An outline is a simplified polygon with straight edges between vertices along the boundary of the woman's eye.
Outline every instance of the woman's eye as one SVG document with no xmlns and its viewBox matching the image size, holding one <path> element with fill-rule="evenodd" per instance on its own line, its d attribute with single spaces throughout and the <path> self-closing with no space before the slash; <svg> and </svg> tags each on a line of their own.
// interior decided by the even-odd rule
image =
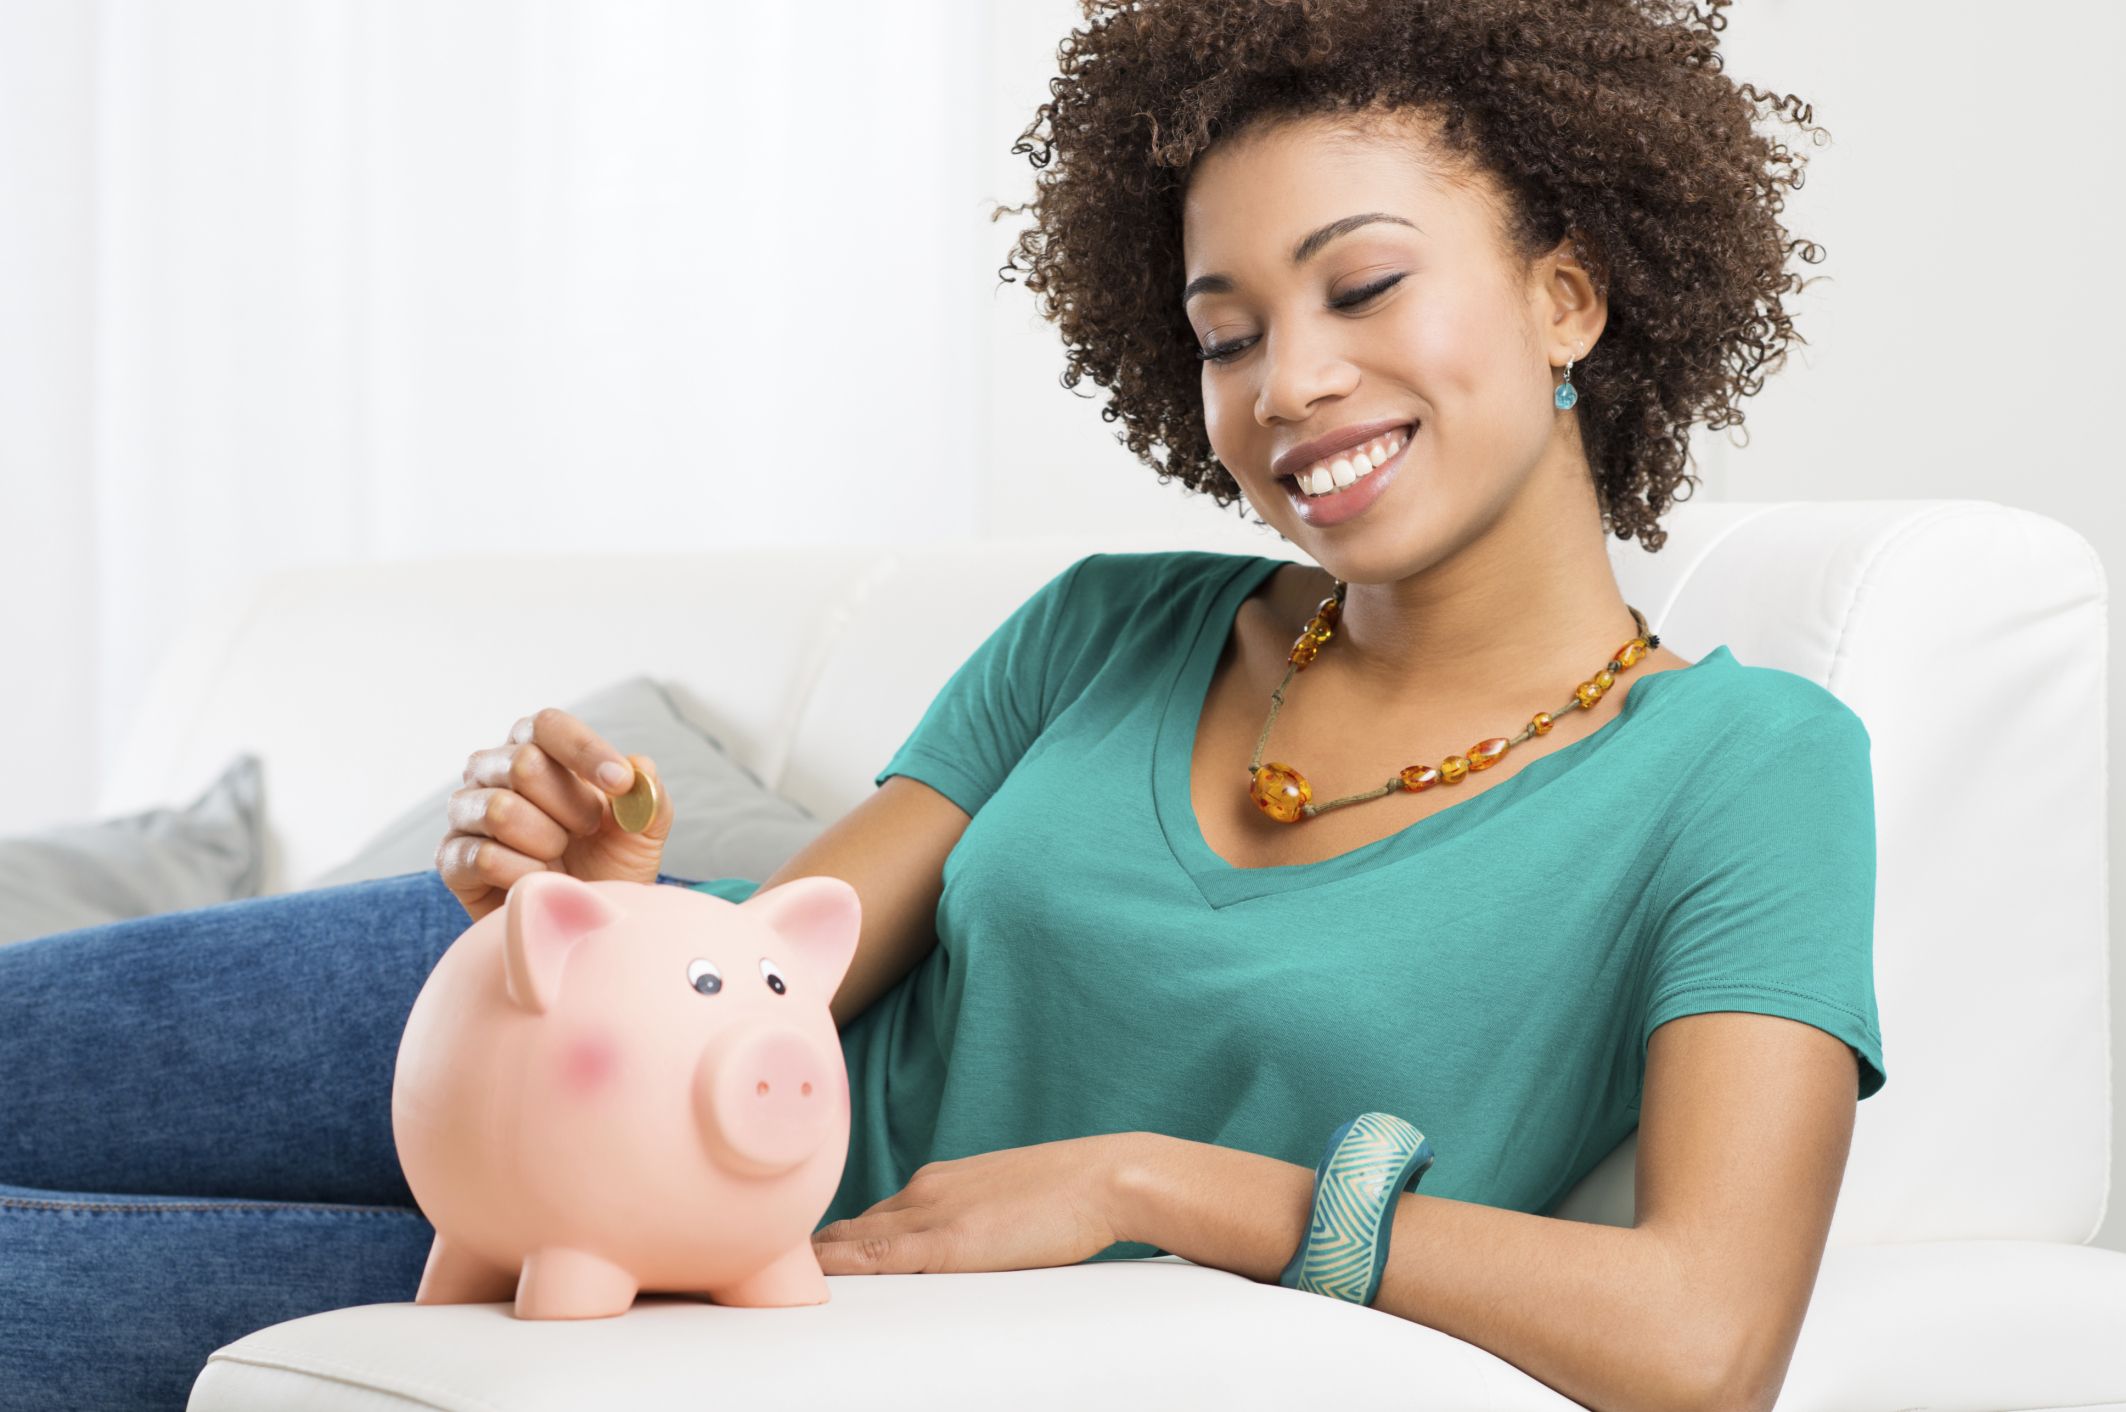
<svg viewBox="0 0 2126 1412">
<path fill-rule="evenodd" d="M 1401 273 L 1333 301 L 1331 307 L 1342 309 L 1354 308 L 1375 299 L 1406 277 Z M 1254 339 L 1245 339 L 1222 345 L 1195 349 L 1198 359 L 1206 362 L 1219 363 L 1228 362 L 1252 343 Z"/>
<path fill-rule="evenodd" d="M 1355 307 L 1371 300 L 1401 281 L 1406 276 L 1398 274 L 1332 302 L 1332 307 L 1341 308 Z"/>
</svg>

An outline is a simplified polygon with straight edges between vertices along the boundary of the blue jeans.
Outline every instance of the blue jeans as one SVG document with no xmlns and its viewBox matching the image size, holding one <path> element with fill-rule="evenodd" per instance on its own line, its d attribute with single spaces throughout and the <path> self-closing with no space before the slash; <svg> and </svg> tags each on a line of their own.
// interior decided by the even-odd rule
<svg viewBox="0 0 2126 1412">
<path fill-rule="evenodd" d="M 399 1167 L 389 1113 L 397 1046 L 416 995 L 441 954 L 472 922 L 434 870 L 98 925 L 0 947 L 0 1411 L 181 1412 L 209 1352 L 249 1331 L 303 1315 L 352 1305 L 412 1300 L 433 1238 Z"/>
</svg>

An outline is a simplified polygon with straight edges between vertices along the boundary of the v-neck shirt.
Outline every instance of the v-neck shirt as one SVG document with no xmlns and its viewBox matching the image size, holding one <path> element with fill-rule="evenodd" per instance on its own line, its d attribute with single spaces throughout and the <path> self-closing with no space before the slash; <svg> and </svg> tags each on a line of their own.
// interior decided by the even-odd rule
<svg viewBox="0 0 2126 1412">
<path fill-rule="evenodd" d="M 1727 645 L 1633 683 L 1612 720 L 1392 834 L 1325 860 L 1255 869 L 1227 864 L 1206 843 L 1190 801 L 1193 748 L 1211 681 L 1241 605 L 1287 558 L 1183 550 L 1088 554 L 1019 605 L 951 675 L 874 783 L 898 774 L 924 780 L 971 816 L 944 864 L 935 949 L 842 1031 L 852 1100 L 851 1146 L 839 1191 L 820 1224 L 854 1215 L 900 1190 L 923 1163 L 1092 1134 L 1146 1130 L 1275 1156 L 1312 1169 L 1331 1130 L 1369 1108 L 1404 1116 L 1433 1141 L 1427 1193 L 1536 1213 L 1551 1207 L 1637 1125 L 1647 1040 L 1667 1020 L 1711 1010 L 1779 1015 L 1834 1034 L 1855 1053 L 1863 1100 L 1886 1082 L 1873 987 L 1874 811 L 1867 728 L 1834 692 L 1796 673 L 1738 662 Z M 731 877 L 694 886 L 742 902 L 758 884 Z M 1142 1258 L 1158 1250 L 1125 1241 L 1093 1258 Z"/>
</svg>

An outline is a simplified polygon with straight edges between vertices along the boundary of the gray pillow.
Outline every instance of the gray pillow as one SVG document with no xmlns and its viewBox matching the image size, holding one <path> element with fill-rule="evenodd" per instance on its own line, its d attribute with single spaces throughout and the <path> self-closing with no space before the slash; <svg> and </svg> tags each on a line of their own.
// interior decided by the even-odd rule
<svg viewBox="0 0 2126 1412">
<path fill-rule="evenodd" d="M 0 945 L 107 922 L 215 904 L 257 895 L 265 872 L 262 766 L 257 755 L 236 756 L 210 787 L 188 806 L 52 828 L 35 834 L 0 839 Z"/>
<path fill-rule="evenodd" d="M 649 755 L 676 802 L 675 818 L 660 865 L 662 873 L 694 881 L 727 876 L 762 881 L 825 829 L 828 824 L 772 790 L 730 756 L 715 738 L 685 718 L 663 686 L 648 676 L 636 676 L 563 706 L 625 754 Z M 389 824 L 350 860 L 302 885 L 319 888 L 433 869 L 436 848 L 449 828 L 446 813 L 449 796 L 464 784 L 456 776 Z"/>
</svg>

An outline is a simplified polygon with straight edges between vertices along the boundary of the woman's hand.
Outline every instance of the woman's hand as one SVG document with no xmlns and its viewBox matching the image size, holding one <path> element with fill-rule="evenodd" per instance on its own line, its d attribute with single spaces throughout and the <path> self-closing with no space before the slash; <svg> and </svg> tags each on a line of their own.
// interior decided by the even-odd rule
<svg viewBox="0 0 2126 1412">
<path fill-rule="evenodd" d="M 1029 1269 L 1077 1264 L 1118 1242 L 1113 1217 L 1130 1134 L 1116 1133 L 1050 1142 L 924 1165 L 902 1191 L 850 1219 L 830 1223 L 813 1234 L 813 1246 L 824 1274 L 935 1273 Z"/>
<path fill-rule="evenodd" d="M 447 808 L 448 830 L 434 857 L 441 879 L 476 921 L 503 903 L 514 881 L 540 869 L 561 872 L 585 881 L 621 880 L 654 884 L 674 816 L 670 794 L 658 780 L 658 811 L 643 833 L 629 834 L 616 822 L 608 801 L 630 789 L 636 767 L 656 779 L 654 764 L 647 756 L 624 756 L 568 712 L 550 707 L 517 721 L 504 745 L 472 752 L 463 773 L 465 787 L 451 793 Z M 605 764 L 617 764 L 626 774 L 614 782 L 599 774 Z"/>
</svg>

